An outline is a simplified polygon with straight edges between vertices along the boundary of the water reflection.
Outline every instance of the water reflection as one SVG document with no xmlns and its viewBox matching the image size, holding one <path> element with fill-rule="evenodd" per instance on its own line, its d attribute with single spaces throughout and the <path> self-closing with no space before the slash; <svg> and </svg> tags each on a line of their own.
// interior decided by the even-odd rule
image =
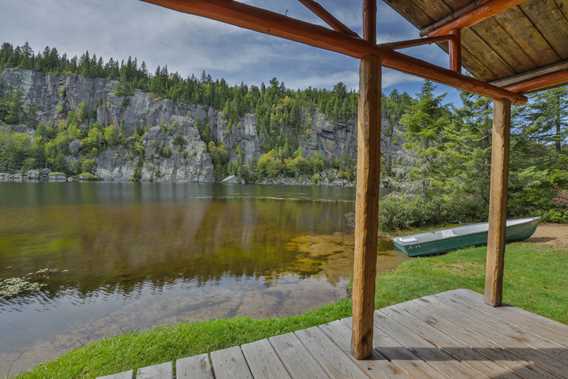
<svg viewBox="0 0 568 379">
<path fill-rule="evenodd" d="M 353 190 L 337 188 L 152 184 L 72 184 L 0 184 L 0 279 L 23 276 L 47 268 L 51 270 L 44 282 L 45 288 L 40 292 L 0 300 L 0 362 L 16 361 L 16 366 L 49 358 L 92 339 L 164 323 L 244 315 L 262 317 L 299 313 L 345 296 L 352 265 L 352 236 L 345 215 L 353 210 Z M 401 262 L 401 255 L 385 254 L 379 258 L 379 269 L 389 269 Z"/>
</svg>

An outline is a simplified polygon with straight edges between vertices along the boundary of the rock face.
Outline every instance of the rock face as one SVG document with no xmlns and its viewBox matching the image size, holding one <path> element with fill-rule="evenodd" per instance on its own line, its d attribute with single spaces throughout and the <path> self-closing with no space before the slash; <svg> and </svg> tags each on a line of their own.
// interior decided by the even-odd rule
<svg viewBox="0 0 568 379">
<path fill-rule="evenodd" d="M 144 156 L 134 156 L 122 147 L 109 148 L 101 152 L 96 159 L 96 175 L 105 180 L 118 180 L 123 181 L 133 179 L 138 175 L 140 180 L 210 182 L 214 180 L 212 161 L 195 125 L 195 119 L 202 119 L 207 116 L 207 110 L 197 106 L 180 106 L 169 100 L 158 99 L 150 94 L 138 91 L 131 96 L 115 96 L 117 82 L 103 79 L 81 77 L 77 75 L 63 76 L 46 75 L 38 72 L 28 70 L 6 69 L 0 75 L 0 86 L 9 89 L 18 89 L 23 95 L 24 103 L 34 109 L 37 122 L 51 123 L 64 116 L 66 112 L 76 109 L 84 102 L 87 112 L 95 117 L 95 121 L 102 125 L 116 125 L 122 127 L 126 137 L 131 136 L 140 128 L 148 129 L 143 138 Z M 80 141 L 72 141 L 68 147 L 72 156 L 66 158 L 72 161 L 81 148 Z M 173 146 L 175 140 L 183 141 L 183 145 Z M 168 129 L 162 127 L 168 125 Z"/>
<path fill-rule="evenodd" d="M 241 159 L 245 164 L 256 160 L 262 153 L 262 141 L 258 134 L 255 115 L 247 114 L 229 128 L 223 114 L 217 110 L 199 105 L 178 104 L 170 100 L 158 98 L 152 94 L 137 90 L 130 96 L 116 96 L 117 82 L 99 78 L 88 78 L 77 75 L 57 76 L 28 70 L 6 69 L 0 73 L 0 96 L 3 90 L 17 89 L 22 93 L 25 106 L 34 110 L 35 123 L 43 122 L 54 126 L 59 119 L 64 119 L 69 112 L 84 104 L 91 123 L 95 121 L 103 126 L 113 125 L 122 129 L 125 139 L 134 136 L 141 130 L 145 131 L 142 139 L 143 151 L 136 154 L 122 146 L 109 147 L 97 154 L 95 174 L 104 180 L 133 180 L 195 182 L 211 182 L 215 180 L 212 159 L 197 127 L 204 124 L 208 125 L 216 142 L 224 144 L 230 160 Z M 307 127 L 299 142 L 306 157 L 318 152 L 327 160 L 344 158 L 354 160 L 356 153 L 356 127 L 355 120 L 343 123 L 330 121 L 319 111 L 306 111 L 304 116 Z M 75 140 L 69 143 L 70 156 L 65 159 L 69 165 L 78 165 L 81 141 Z M 392 148 L 391 140 L 385 144 Z"/>
</svg>

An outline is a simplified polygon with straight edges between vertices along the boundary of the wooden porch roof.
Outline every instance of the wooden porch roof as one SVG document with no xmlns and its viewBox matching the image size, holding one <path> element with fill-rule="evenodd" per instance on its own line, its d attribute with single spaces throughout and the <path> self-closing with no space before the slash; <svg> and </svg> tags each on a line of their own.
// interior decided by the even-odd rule
<svg viewBox="0 0 568 379">
<path fill-rule="evenodd" d="M 515 78 L 526 79 L 535 76 L 568 70 L 568 0 L 527 0 L 502 2 L 509 3 L 505 10 L 471 26 L 461 28 L 463 65 L 476 79 L 493 82 L 502 86 L 507 86 L 515 82 Z M 490 2 L 486 0 L 385 0 L 385 2 L 422 31 L 422 35 L 431 35 L 433 30 L 442 25 L 455 20 L 465 14 Z M 447 51 L 447 44 L 441 43 L 440 47 Z"/>
</svg>

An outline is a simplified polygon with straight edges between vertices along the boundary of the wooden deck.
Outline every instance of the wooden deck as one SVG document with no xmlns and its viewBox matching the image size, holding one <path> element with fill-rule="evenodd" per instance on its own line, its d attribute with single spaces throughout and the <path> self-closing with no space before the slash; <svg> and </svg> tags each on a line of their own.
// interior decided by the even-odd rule
<svg viewBox="0 0 568 379">
<path fill-rule="evenodd" d="M 344 319 L 319 326 L 243 345 L 137 370 L 136 378 L 189 378 L 194 379 L 289 378 L 362 378 L 568 378 L 568 326 L 514 307 L 493 308 L 484 304 L 481 296 L 468 290 L 457 290 L 398 304 L 375 312 L 375 350 L 372 359 L 358 362 L 351 357 L 351 319 Z M 134 378 L 133 371 L 105 377 L 105 379 Z"/>
</svg>

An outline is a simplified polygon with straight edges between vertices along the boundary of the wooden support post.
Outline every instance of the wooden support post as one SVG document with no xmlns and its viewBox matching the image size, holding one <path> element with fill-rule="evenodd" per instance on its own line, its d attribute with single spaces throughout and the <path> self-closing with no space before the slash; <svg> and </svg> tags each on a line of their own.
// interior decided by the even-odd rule
<svg viewBox="0 0 568 379">
<path fill-rule="evenodd" d="M 505 241 L 507 210 L 509 147 L 511 116 L 511 103 L 507 100 L 494 100 L 494 113 L 492 137 L 492 145 L 490 193 L 489 226 L 486 265 L 485 298 L 486 303 L 493 306 L 500 306 L 502 302 L 504 267 Z"/>
<path fill-rule="evenodd" d="M 373 327 L 375 284 L 377 255 L 378 211 L 379 184 L 381 111 L 380 103 L 381 99 L 381 56 L 369 56 L 361 59 L 357 133 L 357 168 L 354 264 L 352 302 L 353 302 L 352 333 L 352 346 L 353 356 L 357 359 L 365 359 L 371 355 L 373 348 Z M 364 0 L 364 38 L 371 43 L 376 43 L 376 0 Z"/>
<path fill-rule="evenodd" d="M 449 41 L 450 69 L 457 73 L 461 73 L 462 63 L 462 57 L 461 34 L 461 30 L 457 29 L 450 32 L 450 34 L 453 38 L 452 37 Z"/>
</svg>

